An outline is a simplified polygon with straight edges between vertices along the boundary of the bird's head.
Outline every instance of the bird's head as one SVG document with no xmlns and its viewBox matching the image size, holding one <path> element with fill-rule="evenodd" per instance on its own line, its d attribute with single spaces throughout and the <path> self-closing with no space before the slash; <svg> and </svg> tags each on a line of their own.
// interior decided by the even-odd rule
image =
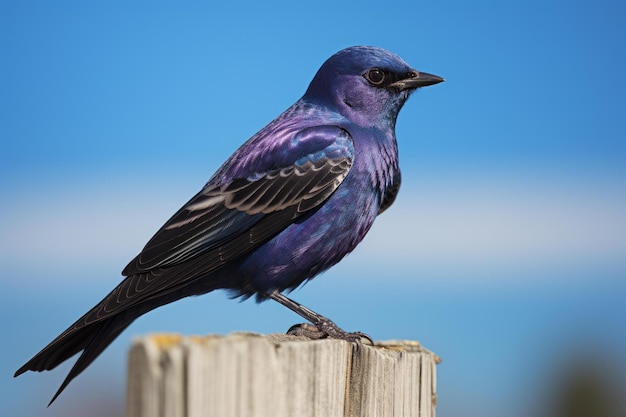
<svg viewBox="0 0 626 417">
<path fill-rule="evenodd" d="M 397 55 L 378 47 L 357 46 L 342 50 L 329 58 L 318 71 L 306 92 L 304 98 L 331 107 L 353 122 L 363 126 L 371 126 L 378 125 L 382 122 L 394 126 L 399 111 L 411 92 L 418 88 L 442 82 L 443 78 L 413 69 Z"/>
</svg>

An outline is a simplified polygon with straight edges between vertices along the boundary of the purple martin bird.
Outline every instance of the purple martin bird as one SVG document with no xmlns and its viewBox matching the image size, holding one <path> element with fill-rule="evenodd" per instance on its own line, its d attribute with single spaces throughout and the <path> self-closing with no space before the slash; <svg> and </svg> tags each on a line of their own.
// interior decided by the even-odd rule
<svg viewBox="0 0 626 417">
<path fill-rule="evenodd" d="M 317 72 L 303 97 L 241 146 L 215 173 L 201 191 L 169 219 L 122 272 L 126 278 L 100 302 L 15 372 L 15 377 L 27 371 L 51 370 L 77 353 L 83 352 L 48 405 L 125 329 L 138 317 L 158 307 L 186 297 L 223 289 L 243 298 L 254 296 L 260 301 L 270 298 L 288 307 L 312 323 L 320 336 L 357 341 L 365 334 L 344 332 L 331 321 L 286 297 L 282 292 L 292 290 L 337 263 L 357 246 L 371 227 L 375 218 L 394 202 L 400 183 L 395 126 L 399 111 L 414 90 L 444 81 L 440 77 L 415 70 L 397 56 L 381 48 L 358 46 L 345 49 L 330 57 Z"/>
</svg>

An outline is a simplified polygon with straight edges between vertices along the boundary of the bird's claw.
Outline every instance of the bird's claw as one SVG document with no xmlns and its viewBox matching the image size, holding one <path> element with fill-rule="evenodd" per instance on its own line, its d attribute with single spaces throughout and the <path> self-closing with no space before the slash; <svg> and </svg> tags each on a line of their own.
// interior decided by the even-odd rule
<svg viewBox="0 0 626 417">
<path fill-rule="evenodd" d="M 329 338 L 343 340 L 353 343 L 361 344 L 365 341 L 366 344 L 373 346 L 374 342 L 370 336 L 362 332 L 345 332 L 330 321 L 320 322 L 318 325 L 307 323 L 298 324 L 291 326 L 287 332 L 288 335 L 301 336 L 314 340 Z"/>
</svg>

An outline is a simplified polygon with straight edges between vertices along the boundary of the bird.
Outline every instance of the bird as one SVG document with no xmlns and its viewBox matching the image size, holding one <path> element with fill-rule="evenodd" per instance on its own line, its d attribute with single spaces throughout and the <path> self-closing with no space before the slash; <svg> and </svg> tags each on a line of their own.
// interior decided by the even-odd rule
<svg viewBox="0 0 626 417">
<path fill-rule="evenodd" d="M 124 278 L 110 293 L 15 372 L 15 378 L 27 371 L 51 370 L 76 354 L 80 355 L 48 405 L 52 404 L 73 379 L 86 369 L 110 343 L 138 317 L 156 308 L 183 298 L 221 289 L 243 299 L 254 297 L 259 302 L 272 299 L 292 310 L 310 322 L 299 333 L 359 342 L 364 333 L 344 331 L 327 318 L 305 307 L 285 295 L 337 263 L 358 245 L 370 229 L 376 217 L 392 205 L 399 190 L 401 179 L 395 130 L 398 113 L 414 90 L 444 81 L 442 77 L 415 70 L 397 55 L 382 48 L 370 46 L 353 46 L 337 52 L 323 63 L 301 98 L 237 149 L 198 192 L 164 224 L 122 271 Z"/>
</svg>

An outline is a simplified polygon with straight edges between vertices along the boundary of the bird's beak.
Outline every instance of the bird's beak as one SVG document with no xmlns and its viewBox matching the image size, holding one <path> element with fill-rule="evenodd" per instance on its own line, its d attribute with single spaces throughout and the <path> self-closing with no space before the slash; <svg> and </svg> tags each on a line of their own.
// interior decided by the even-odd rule
<svg viewBox="0 0 626 417">
<path fill-rule="evenodd" d="M 444 79 L 438 76 L 423 72 L 419 72 L 414 70 L 409 73 L 407 77 L 399 80 L 391 84 L 390 86 L 395 88 L 399 91 L 407 90 L 411 90 L 427 86 L 436 84 L 444 81 Z"/>
</svg>

